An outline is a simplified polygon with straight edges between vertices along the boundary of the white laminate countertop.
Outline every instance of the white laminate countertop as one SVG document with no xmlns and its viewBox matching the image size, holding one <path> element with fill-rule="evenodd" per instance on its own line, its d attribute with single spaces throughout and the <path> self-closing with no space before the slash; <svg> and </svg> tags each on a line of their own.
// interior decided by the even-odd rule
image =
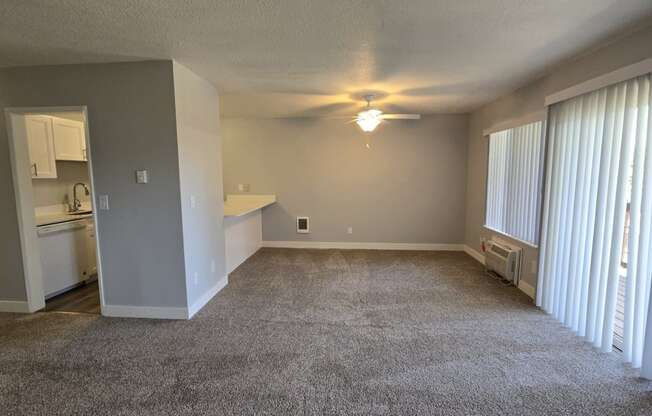
<svg viewBox="0 0 652 416">
<path fill-rule="evenodd" d="M 235 195 L 231 194 L 228 195 L 224 204 L 224 217 L 239 217 L 247 214 L 272 204 L 276 202 L 276 195 Z"/>
<path fill-rule="evenodd" d="M 54 213 L 42 215 L 36 215 L 36 227 L 66 222 L 77 220 L 84 219 L 92 217 L 92 212 L 87 213 L 83 214 L 73 215 L 66 212 L 62 212 L 58 213 Z"/>
</svg>

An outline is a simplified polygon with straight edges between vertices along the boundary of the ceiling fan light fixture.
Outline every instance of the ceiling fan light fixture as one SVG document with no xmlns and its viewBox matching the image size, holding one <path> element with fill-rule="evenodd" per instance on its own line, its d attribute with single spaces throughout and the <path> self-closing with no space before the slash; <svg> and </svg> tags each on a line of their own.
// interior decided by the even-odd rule
<svg viewBox="0 0 652 416">
<path fill-rule="evenodd" d="M 372 132 L 380 124 L 382 112 L 376 109 L 368 109 L 357 114 L 356 122 L 359 126 L 364 132 Z"/>
</svg>

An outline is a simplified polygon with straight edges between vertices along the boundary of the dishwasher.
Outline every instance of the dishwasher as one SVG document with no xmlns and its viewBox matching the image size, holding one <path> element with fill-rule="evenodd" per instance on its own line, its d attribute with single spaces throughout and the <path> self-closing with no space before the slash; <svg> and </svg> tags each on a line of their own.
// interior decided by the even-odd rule
<svg viewBox="0 0 652 416">
<path fill-rule="evenodd" d="M 58 295 L 77 286 L 88 278 L 87 273 L 87 245 L 86 226 L 87 222 L 83 219 L 60 223 L 45 225 L 37 227 L 37 232 L 39 243 L 43 276 L 43 284 L 45 299 Z"/>
</svg>

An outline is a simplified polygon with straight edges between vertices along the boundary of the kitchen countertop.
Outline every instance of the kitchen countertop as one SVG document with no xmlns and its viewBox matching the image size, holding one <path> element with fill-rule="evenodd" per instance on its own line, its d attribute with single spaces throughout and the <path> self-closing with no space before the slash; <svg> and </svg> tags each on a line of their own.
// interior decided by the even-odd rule
<svg viewBox="0 0 652 416">
<path fill-rule="evenodd" d="M 68 222 L 76 220 L 84 219 L 92 217 L 92 212 L 88 212 L 83 214 L 73 215 L 66 212 L 62 212 L 58 213 L 53 213 L 44 215 L 40 215 L 36 216 L 36 227 L 59 223 Z"/>
<path fill-rule="evenodd" d="M 263 208 L 276 202 L 276 195 L 227 195 L 227 198 L 224 204 L 224 217 L 239 217 Z"/>
</svg>

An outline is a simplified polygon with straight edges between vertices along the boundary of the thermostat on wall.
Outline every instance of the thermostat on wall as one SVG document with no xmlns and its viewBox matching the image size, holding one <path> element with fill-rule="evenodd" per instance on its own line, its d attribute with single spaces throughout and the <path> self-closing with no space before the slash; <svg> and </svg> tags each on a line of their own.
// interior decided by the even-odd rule
<svg viewBox="0 0 652 416">
<path fill-rule="evenodd" d="M 309 233 L 309 217 L 297 217 L 296 221 L 297 229 L 297 233 Z"/>
</svg>

